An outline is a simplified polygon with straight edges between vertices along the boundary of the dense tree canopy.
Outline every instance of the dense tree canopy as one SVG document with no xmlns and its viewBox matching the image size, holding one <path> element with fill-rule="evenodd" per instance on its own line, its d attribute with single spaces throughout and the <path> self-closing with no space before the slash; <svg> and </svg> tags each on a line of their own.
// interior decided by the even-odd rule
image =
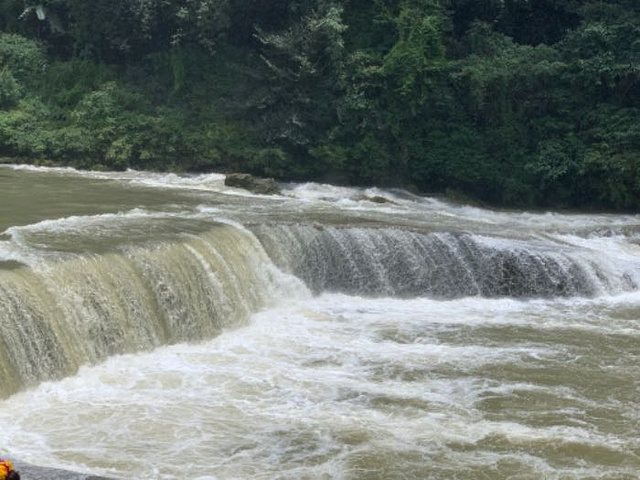
<svg viewBox="0 0 640 480">
<path fill-rule="evenodd" d="M 637 209 L 640 205 L 640 2 L 629 0 L 260 0 L 0 0 L 0 155 L 39 163 L 58 162 L 85 168 L 148 168 L 186 170 L 243 170 L 285 179 L 312 179 L 415 188 L 420 191 L 462 194 L 498 205 Z"/>
</svg>

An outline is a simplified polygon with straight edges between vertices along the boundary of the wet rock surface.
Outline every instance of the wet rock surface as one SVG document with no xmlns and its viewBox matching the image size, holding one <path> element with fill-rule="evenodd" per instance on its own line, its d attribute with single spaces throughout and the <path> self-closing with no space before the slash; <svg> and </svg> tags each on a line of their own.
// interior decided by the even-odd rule
<svg viewBox="0 0 640 480">
<path fill-rule="evenodd" d="M 35 466 L 22 462 L 12 460 L 15 468 L 20 474 L 21 480 L 114 480 L 109 478 L 56 469 Z"/>
<path fill-rule="evenodd" d="M 249 174 L 235 173 L 231 174 L 227 174 L 225 180 L 225 185 L 232 187 L 245 189 L 253 193 L 269 195 L 272 194 L 278 194 L 281 192 L 280 188 L 275 180 L 271 178 L 260 178 Z"/>
</svg>

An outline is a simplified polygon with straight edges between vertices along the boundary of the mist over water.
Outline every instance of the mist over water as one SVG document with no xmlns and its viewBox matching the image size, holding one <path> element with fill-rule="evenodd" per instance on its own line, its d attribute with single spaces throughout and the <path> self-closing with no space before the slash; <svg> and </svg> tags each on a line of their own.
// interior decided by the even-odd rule
<svg viewBox="0 0 640 480">
<path fill-rule="evenodd" d="M 0 261 L 0 398 L 0 453 L 36 464 L 120 478 L 161 479 L 195 478 L 492 479 L 635 479 L 640 468 L 640 252 L 637 216 L 556 214 L 488 211 L 392 191 L 340 188 L 313 184 L 285 186 L 282 196 L 264 197 L 224 188 L 222 176 L 180 176 L 129 172 L 113 174 L 3 167 L 0 171 L 1 214 Z"/>
</svg>

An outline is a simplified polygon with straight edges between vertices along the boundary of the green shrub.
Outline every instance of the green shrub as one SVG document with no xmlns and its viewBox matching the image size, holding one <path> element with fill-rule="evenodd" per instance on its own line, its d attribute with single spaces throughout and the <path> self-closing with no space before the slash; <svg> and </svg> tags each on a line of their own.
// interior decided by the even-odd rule
<svg viewBox="0 0 640 480">
<path fill-rule="evenodd" d="M 0 70 L 0 109 L 6 109 L 15 106 L 18 102 L 22 94 L 22 88 L 9 69 L 6 67 Z"/>
<path fill-rule="evenodd" d="M 47 63 L 42 47 L 36 42 L 16 34 L 0 33 L 0 68 L 9 67 L 16 78 L 25 85 L 35 85 L 39 84 L 45 70 Z"/>
</svg>

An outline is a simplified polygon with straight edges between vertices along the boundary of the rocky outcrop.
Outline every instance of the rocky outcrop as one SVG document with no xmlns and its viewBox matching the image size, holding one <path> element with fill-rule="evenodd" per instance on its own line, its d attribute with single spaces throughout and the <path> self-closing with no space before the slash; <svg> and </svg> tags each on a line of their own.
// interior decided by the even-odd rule
<svg viewBox="0 0 640 480">
<path fill-rule="evenodd" d="M 374 203 L 383 204 L 387 203 L 396 205 L 396 203 L 389 199 L 385 197 L 379 196 L 375 195 L 377 196 L 369 196 L 365 197 L 366 199 L 367 200 Z"/>
<path fill-rule="evenodd" d="M 225 185 L 231 187 L 244 189 L 257 194 L 263 194 L 267 195 L 272 194 L 279 194 L 281 191 L 276 181 L 271 178 L 260 178 L 249 174 L 235 173 L 227 174 L 225 180 Z"/>
</svg>

